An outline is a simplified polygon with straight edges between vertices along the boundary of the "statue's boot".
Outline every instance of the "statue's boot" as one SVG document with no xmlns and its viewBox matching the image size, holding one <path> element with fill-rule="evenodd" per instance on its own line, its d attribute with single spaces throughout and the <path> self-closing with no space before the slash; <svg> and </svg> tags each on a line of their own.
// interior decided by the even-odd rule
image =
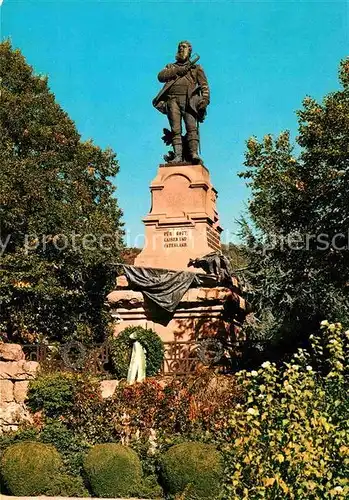
<svg viewBox="0 0 349 500">
<path fill-rule="evenodd" d="M 199 142 L 197 139 L 190 139 L 188 143 L 190 156 L 193 163 L 194 164 L 202 164 L 202 160 L 198 154 L 198 150 Z"/>
<path fill-rule="evenodd" d="M 183 150 L 182 143 L 174 143 L 173 146 L 175 157 L 168 163 L 174 163 L 172 164 L 184 162 L 183 161 Z"/>
</svg>

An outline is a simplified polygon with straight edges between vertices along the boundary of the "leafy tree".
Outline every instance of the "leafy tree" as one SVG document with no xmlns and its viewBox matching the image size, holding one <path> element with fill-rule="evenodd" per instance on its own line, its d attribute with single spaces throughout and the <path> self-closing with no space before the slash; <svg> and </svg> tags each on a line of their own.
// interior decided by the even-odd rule
<svg viewBox="0 0 349 500">
<path fill-rule="evenodd" d="M 246 261 L 244 248 L 242 245 L 238 245 L 231 242 L 227 244 L 222 244 L 222 252 L 229 260 L 233 270 L 238 270 L 245 267 L 247 265 L 247 261 Z"/>
<path fill-rule="evenodd" d="M 133 265 L 136 258 L 141 251 L 142 250 L 141 248 L 133 247 L 126 247 L 122 250 L 121 255 L 121 259 L 124 264 Z"/>
<path fill-rule="evenodd" d="M 341 61 L 339 73 L 342 88 L 325 96 L 321 103 L 310 97 L 303 99 L 303 108 L 297 112 L 299 120 L 299 134 L 296 149 L 291 143 L 289 133 L 285 131 L 275 138 L 268 134 L 260 142 L 255 136 L 248 140 L 245 162 L 246 170 L 239 175 L 247 179 L 253 193 L 249 205 L 249 214 L 252 224 L 242 221 L 244 240 L 248 248 L 248 257 L 250 268 L 246 275 L 253 289 L 252 300 L 258 321 L 254 326 L 254 335 L 266 339 L 285 339 L 293 348 L 296 337 L 303 338 L 318 327 L 320 321 L 327 317 L 348 323 L 349 317 L 349 207 L 347 192 L 349 181 L 349 59 Z"/>
<path fill-rule="evenodd" d="M 105 295 L 112 287 L 115 274 L 113 264 L 118 261 L 122 235 L 120 218 L 122 214 L 113 195 L 115 190 L 110 180 L 118 171 L 118 164 L 112 149 L 103 150 L 89 141 L 83 142 L 72 121 L 56 102 L 54 94 L 49 90 L 47 78 L 34 73 L 19 50 L 13 50 L 10 43 L 6 41 L 0 44 L 1 107 L 0 112 L 0 232 L 1 239 L 0 302 L 0 329 L 11 339 L 34 342 L 41 336 L 59 340 L 74 338 L 89 340 L 103 338 L 107 320 L 103 306 Z"/>
</svg>

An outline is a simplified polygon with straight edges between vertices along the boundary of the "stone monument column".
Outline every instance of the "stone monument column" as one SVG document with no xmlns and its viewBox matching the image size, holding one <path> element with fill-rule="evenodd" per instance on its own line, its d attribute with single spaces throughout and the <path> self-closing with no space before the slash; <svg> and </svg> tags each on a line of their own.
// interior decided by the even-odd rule
<svg viewBox="0 0 349 500">
<path fill-rule="evenodd" d="M 164 83 L 163 87 L 153 100 L 153 106 L 160 112 L 166 115 L 171 129 L 163 129 L 163 142 L 174 149 L 164 156 L 165 163 L 159 165 L 156 176 L 150 184 L 151 198 L 151 209 L 143 220 L 145 227 L 145 246 L 133 263 L 138 268 L 164 268 L 164 272 L 136 270 L 146 276 L 142 286 L 128 274 L 130 284 L 124 276 L 117 279 L 117 288 L 107 296 L 113 316 L 118 319 L 115 328 L 116 336 L 128 326 L 134 325 L 154 329 L 166 344 L 163 373 L 190 373 L 198 364 L 197 350 L 202 339 L 238 337 L 246 311 L 245 301 L 241 298 L 238 280 L 230 275 L 225 257 L 221 253 L 220 235 L 222 231 L 216 206 L 217 192 L 211 182 L 209 172 L 199 155 L 200 147 L 199 124 L 204 121 L 210 100 L 210 90 L 204 70 L 197 62 L 200 58 L 196 53 L 191 59 L 192 47 L 189 41 L 181 41 L 178 45 L 175 61 L 165 66 L 158 75 L 159 82 Z M 172 273 L 167 271 L 200 271 L 199 265 L 205 267 L 200 270 L 216 278 L 211 285 L 189 288 L 170 308 L 146 294 L 147 284 L 151 287 L 164 284 L 171 295 L 176 287 L 168 284 L 173 277 L 199 283 L 185 273 Z M 222 262 L 228 275 L 224 281 L 221 271 Z M 204 265 L 209 262 L 216 262 L 216 268 Z M 190 260 L 193 267 L 187 268 Z"/>
<path fill-rule="evenodd" d="M 158 169 L 158 173 L 150 185 L 151 197 L 151 208 L 149 213 L 143 220 L 145 227 L 145 245 L 142 251 L 135 260 L 135 265 L 141 267 L 150 267 L 180 270 L 193 270 L 193 268 L 187 269 L 188 261 L 214 251 L 220 251 L 221 247 L 220 240 L 221 229 L 216 206 L 217 192 L 211 184 L 209 172 L 202 164 L 192 165 L 182 164 L 161 164 Z"/>
</svg>

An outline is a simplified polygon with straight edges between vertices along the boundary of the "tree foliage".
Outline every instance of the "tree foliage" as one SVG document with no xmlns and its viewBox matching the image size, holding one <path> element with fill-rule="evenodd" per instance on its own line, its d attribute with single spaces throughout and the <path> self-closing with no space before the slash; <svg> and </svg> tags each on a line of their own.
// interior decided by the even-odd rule
<svg viewBox="0 0 349 500">
<path fill-rule="evenodd" d="M 125 247 L 122 251 L 120 257 L 123 263 L 129 265 L 134 265 L 135 260 L 141 251 L 142 250 L 141 248 L 133 247 Z"/>
<path fill-rule="evenodd" d="M 349 182 L 349 59 L 341 61 L 339 74 L 342 88 L 325 96 L 321 103 L 310 97 L 303 99 L 303 108 L 297 112 L 299 123 L 299 134 L 296 147 L 292 144 L 287 130 L 275 138 L 269 134 L 259 141 L 255 136 L 248 140 L 245 162 L 246 170 L 240 175 L 248 180 L 252 195 L 249 205 L 250 225 L 243 221 L 243 236 L 248 249 L 249 271 L 246 275 L 253 289 L 253 304 L 260 321 L 254 330 L 266 338 L 284 338 L 294 342 L 296 334 L 301 336 L 319 326 L 319 321 L 326 317 L 349 322 L 349 206 L 346 193 Z"/>
<path fill-rule="evenodd" d="M 0 112 L 0 216 L 1 256 L 0 295 L 1 305 L 0 328 L 9 338 L 24 341 L 36 341 L 40 335 L 59 340 L 73 337 L 87 339 L 103 337 L 106 321 L 103 308 L 105 293 L 112 287 L 114 270 L 113 265 L 118 259 L 120 244 L 121 213 L 114 195 L 115 189 L 110 180 L 118 171 L 118 164 L 112 149 L 103 150 L 89 141 L 82 141 L 73 122 L 57 103 L 54 94 L 49 90 L 47 78 L 34 73 L 19 50 L 13 50 L 9 41 L 4 41 L 0 46 L 1 107 Z"/>
<path fill-rule="evenodd" d="M 238 270 L 243 268 L 247 265 L 247 261 L 245 255 L 245 251 L 243 246 L 230 242 L 227 244 L 222 243 L 222 253 L 228 258 L 233 270 Z"/>
</svg>

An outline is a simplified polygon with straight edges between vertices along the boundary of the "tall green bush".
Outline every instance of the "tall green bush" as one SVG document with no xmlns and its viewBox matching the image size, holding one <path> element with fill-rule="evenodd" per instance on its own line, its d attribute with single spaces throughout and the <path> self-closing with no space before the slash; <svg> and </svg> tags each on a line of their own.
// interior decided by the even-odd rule
<svg viewBox="0 0 349 500">
<path fill-rule="evenodd" d="M 74 379 L 72 374 L 61 372 L 56 372 L 39 376 L 30 382 L 26 402 L 30 409 L 34 412 L 43 410 L 47 417 L 54 418 L 59 416 L 66 412 L 73 406 L 74 398 Z"/>
<path fill-rule="evenodd" d="M 50 418 L 56 418 L 62 415 L 68 415 L 74 412 L 74 408 L 79 401 L 81 405 L 87 399 L 99 400 L 101 398 L 100 385 L 98 379 L 88 374 L 79 374 L 67 372 L 52 372 L 41 374 L 35 379 L 30 382 L 26 402 L 30 409 L 34 412 L 43 411 L 45 417 Z"/>
</svg>

